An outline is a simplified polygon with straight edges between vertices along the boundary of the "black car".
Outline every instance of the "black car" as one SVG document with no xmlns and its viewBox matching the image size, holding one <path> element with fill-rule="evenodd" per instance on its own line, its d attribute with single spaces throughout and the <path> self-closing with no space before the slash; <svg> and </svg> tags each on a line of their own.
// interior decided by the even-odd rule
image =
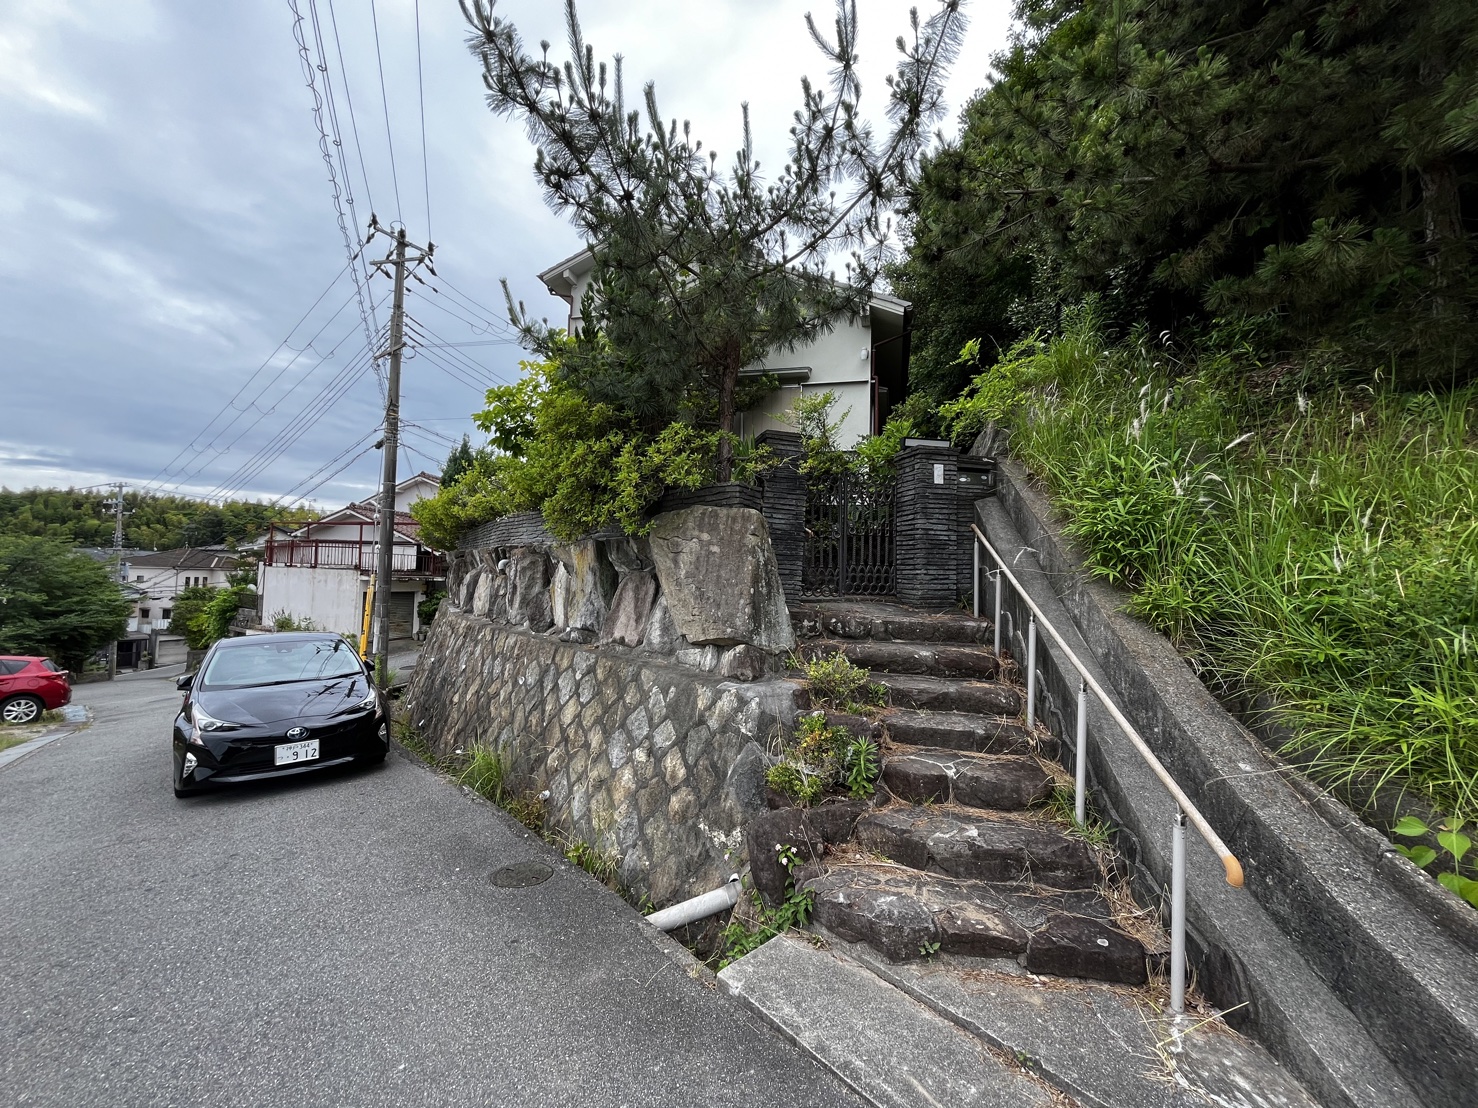
<svg viewBox="0 0 1478 1108">
<path fill-rule="evenodd" d="M 374 687 L 369 672 L 350 644 L 342 636 L 317 633 L 281 633 L 223 640 L 212 646 L 195 674 L 180 677 L 176 683 L 187 694 L 173 728 L 174 792 L 180 797 L 214 785 L 291 775 L 336 765 L 383 762 L 389 749 L 388 718 L 382 696 Z"/>
</svg>

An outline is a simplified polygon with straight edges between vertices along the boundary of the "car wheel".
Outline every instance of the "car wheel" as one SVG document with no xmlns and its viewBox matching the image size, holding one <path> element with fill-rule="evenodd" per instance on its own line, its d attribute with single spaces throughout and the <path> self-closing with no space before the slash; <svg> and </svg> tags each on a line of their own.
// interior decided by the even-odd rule
<svg viewBox="0 0 1478 1108">
<path fill-rule="evenodd" d="M 45 709 L 44 703 L 38 697 L 22 694 L 7 699 L 0 706 L 0 717 L 6 724 L 17 725 L 29 724 L 39 718 Z"/>
</svg>

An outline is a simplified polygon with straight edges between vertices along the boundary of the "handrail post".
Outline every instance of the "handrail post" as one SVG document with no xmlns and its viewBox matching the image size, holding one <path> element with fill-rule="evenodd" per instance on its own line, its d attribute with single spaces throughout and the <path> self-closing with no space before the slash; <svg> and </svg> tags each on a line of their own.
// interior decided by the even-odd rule
<svg viewBox="0 0 1478 1108">
<path fill-rule="evenodd" d="M 1177 805 L 1172 835 L 1170 990 L 1170 1010 L 1173 1016 L 1180 1016 L 1184 1010 L 1186 967 L 1185 928 L 1186 874 L 1185 830 L 1186 816 L 1184 811 Z"/>
<path fill-rule="evenodd" d="M 1086 681 L 1081 678 L 1077 699 L 1075 774 L 1075 820 L 1080 827 L 1085 824 L 1086 812 L 1086 760 L 1087 738 L 1087 715 L 1086 710 L 1087 690 Z"/>
<path fill-rule="evenodd" d="M 1026 725 L 1029 731 L 1034 727 L 1035 717 L 1036 667 L 1037 641 L 1037 622 L 1034 612 L 1029 619 L 1027 663 L 1028 670 L 1027 681 L 1027 704 Z"/>
<path fill-rule="evenodd" d="M 973 568 L 972 577 L 972 602 L 973 618 L 978 620 L 980 616 L 980 545 L 978 541 L 972 541 Z"/>
<path fill-rule="evenodd" d="M 1001 653 L 1002 584 L 1003 573 L 999 564 L 994 572 L 994 620 L 993 624 L 994 644 L 994 652 L 998 659 Z"/>
</svg>

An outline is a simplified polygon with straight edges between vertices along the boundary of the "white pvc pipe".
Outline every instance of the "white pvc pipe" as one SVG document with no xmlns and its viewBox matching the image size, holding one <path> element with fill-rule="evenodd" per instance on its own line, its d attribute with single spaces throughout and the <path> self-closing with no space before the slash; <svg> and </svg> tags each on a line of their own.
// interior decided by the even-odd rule
<svg viewBox="0 0 1478 1108">
<path fill-rule="evenodd" d="M 663 931 L 669 931 L 729 909 L 738 901 L 741 889 L 740 876 L 733 873 L 724 886 L 681 902 L 645 917 L 647 922 Z"/>
</svg>

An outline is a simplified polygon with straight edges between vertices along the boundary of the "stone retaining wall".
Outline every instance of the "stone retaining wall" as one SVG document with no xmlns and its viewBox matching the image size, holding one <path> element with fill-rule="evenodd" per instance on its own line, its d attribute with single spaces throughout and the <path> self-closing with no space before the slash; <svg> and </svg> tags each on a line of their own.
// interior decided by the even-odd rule
<svg viewBox="0 0 1478 1108">
<path fill-rule="evenodd" d="M 794 722 L 794 684 L 777 679 L 744 683 L 727 681 L 613 646 L 587 645 L 497 624 L 445 604 L 435 621 L 403 703 L 409 719 L 438 754 L 446 757 L 484 743 L 502 753 L 524 787 L 548 791 L 548 825 L 618 855 L 621 881 L 634 893 L 662 905 L 714 888 L 746 863 L 741 822 L 761 808 L 765 746 Z"/>
</svg>

